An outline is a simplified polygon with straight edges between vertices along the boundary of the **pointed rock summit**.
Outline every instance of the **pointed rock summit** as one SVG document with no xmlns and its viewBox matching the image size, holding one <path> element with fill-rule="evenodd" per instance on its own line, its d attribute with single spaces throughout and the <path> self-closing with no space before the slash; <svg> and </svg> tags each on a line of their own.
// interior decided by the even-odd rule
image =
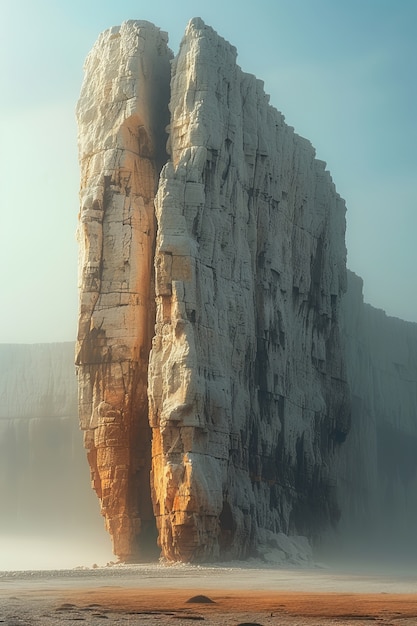
<svg viewBox="0 0 417 626">
<path fill-rule="evenodd" d="M 80 421 L 94 484 L 117 557 L 125 561 L 142 560 L 158 554 L 175 561 L 205 561 L 246 557 L 254 552 L 262 537 L 280 533 L 306 535 L 312 539 L 338 520 L 339 510 L 335 495 L 334 461 L 350 427 L 350 401 L 339 327 L 341 297 L 346 289 L 345 205 L 310 143 L 296 134 L 269 102 L 261 81 L 243 72 L 236 63 L 236 50 L 198 18 L 189 22 L 177 56 L 173 60 L 165 34 L 148 22 L 130 21 L 102 33 L 85 63 L 85 77 L 77 110 L 81 175 L 79 230 L 79 325 L 77 347 Z"/>
</svg>

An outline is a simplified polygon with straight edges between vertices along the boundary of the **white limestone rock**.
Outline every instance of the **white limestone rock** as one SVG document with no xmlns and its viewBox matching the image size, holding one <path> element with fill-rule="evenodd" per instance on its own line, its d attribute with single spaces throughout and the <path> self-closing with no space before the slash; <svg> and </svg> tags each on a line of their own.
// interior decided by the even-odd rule
<svg viewBox="0 0 417 626">
<path fill-rule="evenodd" d="M 292 565 L 301 566 L 312 565 L 314 562 L 312 548 L 307 538 L 302 536 L 288 536 L 283 533 L 276 533 L 263 529 L 259 529 L 257 539 L 257 552 L 264 561 L 271 564 L 280 565 Z"/>
<path fill-rule="evenodd" d="M 80 304 L 77 349 L 80 418 L 94 483 L 117 556 L 124 560 L 143 558 L 144 546 L 156 544 L 156 523 L 159 548 L 166 559 L 187 561 L 243 558 L 258 553 L 267 561 L 308 562 L 309 547 L 302 535 L 314 540 L 340 519 L 370 520 L 369 508 L 382 513 L 385 494 L 395 488 L 394 504 L 402 511 L 414 511 L 410 488 L 416 479 L 411 442 L 415 437 L 415 369 L 414 326 L 404 326 L 363 305 L 357 286 L 343 301 L 344 337 L 340 333 L 341 299 L 346 289 L 345 204 L 337 193 L 325 163 L 316 159 L 313 147 L 286 125 L 283 115 L 270 106 L 261 81 L 240 71 L 235 49 L 197 18 L 190 22 L 171 70 L 166 35 L 147 22 L 127 22 L 102 34 L 86 62 L 86 75 L 78 107 L 81 174 L 80 249 Z M 405 466 L 392 462 L 400 449 L 407 450 Z M 348 436 L 352 408 L 353 432 Z"/>
<path fill-rule="evenodd" d="M 167 35 L 148 22 L 129 21 L 116 28 L 112 28 L 101 34 L 85 63 L 85 76 L 77 108 L 79 131 L 79 156 L 81 171 L 79 229 L 79 322 L 77 344 L 77 358 L 79 389 L 79 415 L 94 484 L 108 528 L 113 539 L 115 554 L 125 560 L 142 558 L 148 544 L 155 544 L 155 530 L 149 483 L 151 435 L 148 420 L 147 381 L 148 358 L 155 321 L 153 262 L 155 235 L 154 199 L 161 164 L 167 159 L 165 150 L 171 52 L 167 46 Z M 139 546 L 139 535 L 149 537 Z"/>
<path fill-rule="evenodd" d="M 153 500 L 163 555 L 174 560 L 233 558 L 247 556 L 255 544 L 258 528 L 287 533 L 310 532 L 336 520 L 338 514 L 333 492 L 332 459 L 349 428 L 349 402 L 338 328 L 339 300 L 346 286 L 345 207 L 310 143 L 296 135 L 277 111 L 270 106 L 261 81 L 239 70 L 235 49 L 197 18 L 189 24 L 172 68 L 169 147 L 171 158 L 162 170 L 155 205 L 158 224 L 155 258 L 157 315 L 149 369 L 150 424 L 153 430 Z"/>
</svg>

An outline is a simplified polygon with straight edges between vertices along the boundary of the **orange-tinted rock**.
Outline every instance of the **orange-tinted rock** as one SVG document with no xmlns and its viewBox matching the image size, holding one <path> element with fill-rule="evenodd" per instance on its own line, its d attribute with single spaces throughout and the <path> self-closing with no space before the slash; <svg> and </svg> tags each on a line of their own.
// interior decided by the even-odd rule
<svg viewBox="0 0 417 626">
<path fill-rule="evenodd" d="M 124 560 L 141 559 L 147 541 L 157 529 L 163 557 L 181 561 L 245 558 L 264 540 L 281 553 L 282 543 L 270 537 L 282 533 L 313 535 L 337 520 L 338 510 L 333 487 L 332 462 L 349 427 L 349 401 L 338 327 L 340 298 L 346 284 L 345 208 L 323 163 L 315 159 L 314 148 L 285 124 L 283 116 L 270 106 L 261 81 L 242 72 L 236 63 L 236 50 L 198 19 L 190 21 L 169 79 L 169 55 L 164 37 L 153 25 L 130 21 L 103 34 L 89 57 L 79 107 L 81 176 L 80 253 L 80 313 L 78 347 L 80 413 L 94 484 L 117 555 Z M 170 90 L 169 155 L 163 156 L 162 139 L 167 120 L 163 116 Z"/>
<path fill-rule="evenodd" d="M 126 22 L 119 28 L 110 29 L 101 35 L 86 61 L 84 81 L 77 111 L 79 127 L 79 152 L 81 175 L 79 230 L 79 285 L 80 293 L 77 356 L 79 391 L 79 412 L 91 469 L 93 486 L 99 496 L 107 527 L 113 539 L 114 551 L 123 561 L 146 557 L 149 534 L 156 541 L 149 482 L 151 434 L 148 421 L 147 381 L 148 359 L 155 320 L 153 265 L 155 238 L 154 196 L 164 151 L 170 65 L 170 55 L 165 34 L 147 22 Z"/>
</svg>

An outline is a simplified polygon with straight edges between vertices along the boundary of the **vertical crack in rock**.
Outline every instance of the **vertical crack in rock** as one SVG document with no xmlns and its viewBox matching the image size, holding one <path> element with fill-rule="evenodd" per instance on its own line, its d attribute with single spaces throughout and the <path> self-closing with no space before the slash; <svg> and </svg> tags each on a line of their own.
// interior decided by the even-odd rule
<svg viewBox="0 0 417 626">
<path fill-rule="evenodd" d="M 315 159 L 314 147 L 285 124 L 283 116 L 270 106 L 262 82 L 237 67 L 235 49 L 197 18 L 189 23 L 178 54 L 172 63 L 168 160 L 163 151 L 164 112 L 169 82 L 169 57 L 164 36 L 153 25 L 132 21 L 102 34 L 86 63 L 86 74 L 79 106 L 81 179 L 80 250 L 80 301 L 78 355 L 80 415 L 94 482 L 117 555 L 124 560 L 140 557 L 141 536 L 152 530 L 151 500 L 163 556 L 171 560 L 190 561 L 246 557 L 275 533 L 303 533 L 312 538 L 338 519 L 333 460 L 349 429 L 350 408 L 339 329 L 339 300 L 346 287 L 345 208 L 323 163 Z M 159 169 L 165 159 L 154 201 Z"/>
<path fill-rule="evenodd" d="M 81 176 L 79 228 L 79 323 L 76 358 L 79 386 L 79 413 L 90 464 L 93 486 L 99 498 L 115 553 L 122 560 L 146 559 L 156 553 L 156 533 L 149 484 L 151 437 L 148 418 L 147 382 L 148 360 L 155 323 L 155 306 L 153 262 L 155 243 L 154 197 L 161 165 L 166 159 L 165 149 L 168 108 L 171 52 L 167 49 L 167 35 L 147 22 L 128 21 L 120 27 L 108 30 L 100 36 L 85 64 L 85 77 L 77 109 Z"/>
</svg>

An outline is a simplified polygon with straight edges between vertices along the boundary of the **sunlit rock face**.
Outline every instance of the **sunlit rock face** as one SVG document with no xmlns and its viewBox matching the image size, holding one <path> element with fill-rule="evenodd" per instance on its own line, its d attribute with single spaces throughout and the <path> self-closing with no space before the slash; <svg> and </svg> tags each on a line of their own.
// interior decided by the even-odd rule
<svg viewBox="0 0 417 626">
<path fill-rule="evenodd" d="M 349 401 L 338 329 L 339 299 L 345 288 L 345 208 L 322 162 L 316 160 L 313 147 L 285 124 L 283 116 L 270 106 L 261 82 L 236 66 L 236 50 L 199 19 L 190 22 L 172 69 L 169 148 L 171 157 L 161 174 L 156 203 L 158 230 L 155 256 L 157 319 L 149 370 L 150 421 L 153 431 L 152 492 L 162 551 L 167 558 L 183 560 L 245 557 L 256 544 L 257 528 L 312 535 L 336 520 L 338 512 L 333 490 L 332 459 L 349 428 Z"/>
<path fill-rule="evenodd" d="M 417 324 L 387 316 L 384 312 L 363 302 L 362 279 L 348 271 L 348 289 L 342 304 L 342 323 L 347 373 L 351 391 L 352 417 L 352 428 L 337 461 L 338 488 L 342 511 L 340 533 L 363 539 L 387 550 L 413 550 L 417 516 Z"/>
<path fill-rule="evenodd" d="M 124 560 L 143 558 L 147 543 L 155 544 L 156 531 L 151 502 L 149 481 L 151 436 L 148 419 L 147 383 L 148 358 L 155 324 L 155 308 L 153 266 L 155 235 L 154 199 L 161 163 L 167 159 L 165 149 L 171 53 L 167 47 L 167 36 L 148 22 L 126 22 L 119 28 L 112 28 L 101 35 L 86 61 L 85 76 L 77 109 L 81 176 L 79 230 L 79 282 L 80 294 L 77 357 L 79 389 L 79 412 L 94 484 L 117 555 Z M 138 538 L 140 534 L 149 538 L 139 549 Z"/>
<path fill-rule="evenodd" d="M 236 66 L 236 50 L 199 19 L 190 21 L 169 78 L 169 54 L 164 36 L 150 24 L 132 21 L 102 34 L 86 62 L 86 74 L 78 107 L 81 170 L 80 255 L 80 317 L 78 343 L 79 410 L 95 486 L 117 556 L 125 560 L 142 558 L 155 519 L 162 555 L 171 560 L 193 561 L 249 556 L 264 532 L 301 533 L 313 537 L 339 517 L 332 463 L 349 429 L 350 406 L 339 333 L 339 300 L 346 286 L 345 207 L 310 143 L 296 135 L 269 103 L 261 82 Z M 168 150 L 154 202 L 164 140 L 168 139 Z M 166 123 L 163 114 L 170 91 L 169 137 L 162 139 Z"/>
</svg>

